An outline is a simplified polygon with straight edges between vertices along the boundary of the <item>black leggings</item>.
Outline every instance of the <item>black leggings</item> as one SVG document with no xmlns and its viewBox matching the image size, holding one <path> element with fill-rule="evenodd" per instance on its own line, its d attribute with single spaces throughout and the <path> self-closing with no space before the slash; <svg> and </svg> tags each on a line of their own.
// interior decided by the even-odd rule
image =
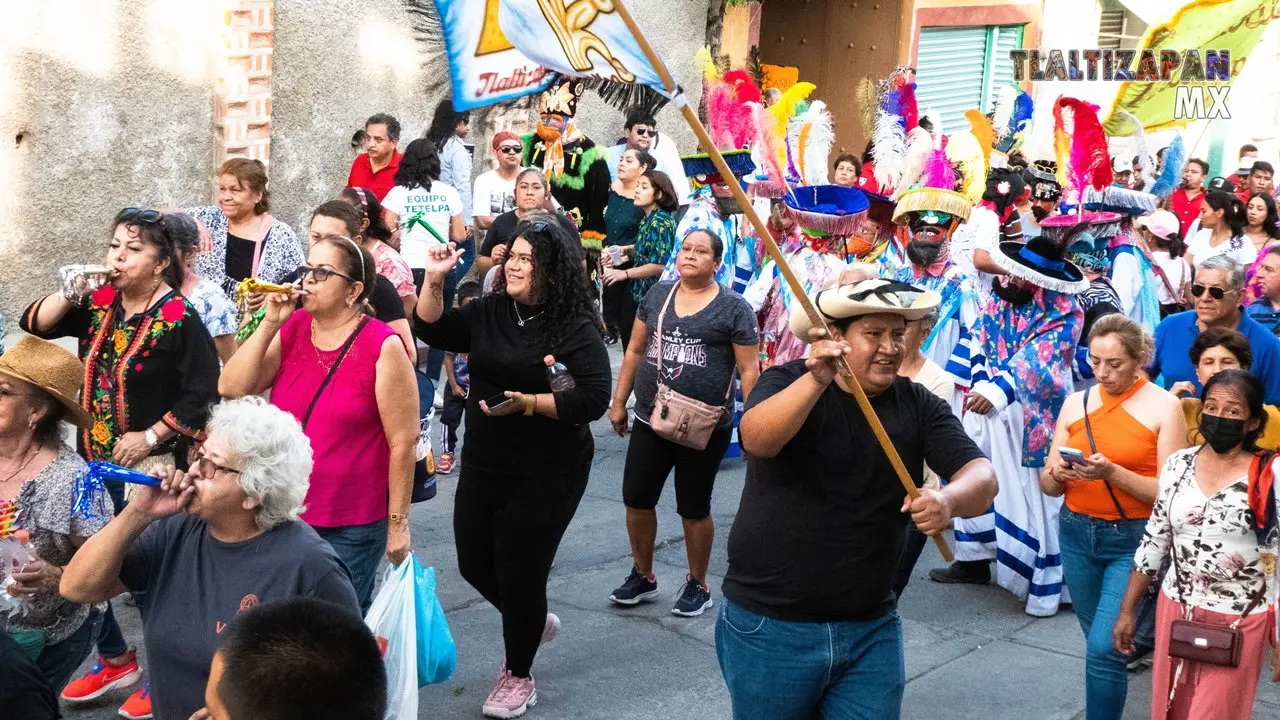
<svg viewBox="0 0 1280 720">
<path fill-rule="evenodd" d="M 590 470 L 591 447 L 586 450 L 585 459 L 576 470 L 555 474 L 503 475 L 463 466 L 455 496 L 454 527 L 459 568 L 463 578 L 502 614 L 507 669 L 519 677 L 528 677 L 541 640 L 547 613 L 546 584 L 557 549 L 584 493 Z"/>
<path fill-rule="evenodd" d="M 637 306 L 631 291 L 631 281 L 624 280 L 604 287 L 602 293 L 603 311 L 606 327 L 617 334 L 624 349 L 628 346 L 636 318 Z"/>
</svg>

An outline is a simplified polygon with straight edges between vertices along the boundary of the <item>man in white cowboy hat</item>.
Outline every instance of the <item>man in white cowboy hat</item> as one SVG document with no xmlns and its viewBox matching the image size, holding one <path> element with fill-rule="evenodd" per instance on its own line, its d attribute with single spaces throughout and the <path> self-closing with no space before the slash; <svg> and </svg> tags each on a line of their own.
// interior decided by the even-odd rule
<svg viewBox="0 0 1280 720">
<path fill-rule="evenodd" d="M 937 294 L 896 282 L 873 279 L 816 292 L 811 299 L 838 334 L 828 340 L 826 328 L 813 328 L 802 309 L 791 319 L 792 332 L 813 342 L 809 357 L 766 369 L 747 401 L 739 430 L 748 457 L 747 481 L 728 542 L 729 563 L 716 632 L 717 656 L 730 693 L 735 720 L 792 717 L 898 718 L 905 679 L 901 624 L 892 590 L 909 516 L 924 534 L 938 535 L 954 517 L 984 512 L 998 487 L 992 467 L 946 405 L 924 387 L 896 375 L 903 358 L 906 323 L 930 313 L 939 301 Z M 844 359 L 869 399 L 917 486 L 923 485 L 924 463 L 951 481 L 939 491 L 927 489 L 910 502 L 844 377 L 838 377 L 838 358 Z"/>
<path fill-rule="evenodd" d="M 1008 275 L 994 278 L 968 351 L 974 382 L 965 403 L 964 427 L 996 465 L 1001 488 L 992 511 L 970 520 L 955 520 L 957 562 L 947 568 L 930 571 L 930 579 L 945 583 L 987 583 L 990 578 L 989 560 L 997 559 L 996 581 L 1025 602 L 1025 611 L 1036 616 L 1054 615 L 1063 599 L 1062 567 L 1057 542 L 1057 518 L 1062 499 L 1043 496 L 1037 480 L 1046 460 L 1061 402 L 1072 391 L 1071 360 L 1083 325 L 1083 314 L 1074 296 L 1090 287 L 1081 270 L 1065 259 L 1065 233 L 1047 223 L 1041 226 L 1042 234 L 1024 243 L 1001 242 L 991 251 L 992 260 Z"/>
</svg>

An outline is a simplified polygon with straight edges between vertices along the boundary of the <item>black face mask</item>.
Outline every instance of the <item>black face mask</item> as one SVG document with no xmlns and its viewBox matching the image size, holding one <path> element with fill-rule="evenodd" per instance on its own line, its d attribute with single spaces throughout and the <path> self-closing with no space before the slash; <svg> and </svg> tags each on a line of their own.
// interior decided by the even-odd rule
<svg viewBox="0 0 1280 720">
<path fill-rule="evenodd" d="M 1245 421 L 1238 419 L 1231 419 L 1213 415 L 1203 414 L 1201 418 L 1200 432 L 1204 437 L 1206 442 L 1215 452 L 1222 454 L 1241 446 L 1246 436 Z"/>
<path fill-rule="evenodd" d="M 914 265 L 922 267 L 929 267 L 935 264 L 941 255 L 943 247 L 941 243 L 935 243 L 923 241 L 913 241 L 906 246 L 906 253 L 910 262 Z"/>
<path fill-rule="evenodd" d="M 1031 209 L 1032 214 L 1037 223 L 1043 222 L 1050 214 L 1050 210 L 1034 204 Z"/>
<path fill-rule="evenodd" d="M 1006 302 L 1015 305 L 1021 305 L 1030 302 L 1034 297 L 1035 289 L 1031 287 L 1016 287 L 1011 284 L 1007 285 L 1003 284 L 999 278 L 995 278 L 992 282 L 992 289 L 995 295 Z"/>
</svg>

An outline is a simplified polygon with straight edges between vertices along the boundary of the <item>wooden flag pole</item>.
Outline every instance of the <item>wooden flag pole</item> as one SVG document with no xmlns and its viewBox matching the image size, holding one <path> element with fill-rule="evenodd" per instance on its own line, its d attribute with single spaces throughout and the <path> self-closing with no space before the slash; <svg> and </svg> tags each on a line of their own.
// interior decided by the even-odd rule
<svg viewBox="0 0 1280 720">
<path fill-rule="evenodd" d="M 614 7 L 661 78 L 669 95 L 673 97 L 684 118 L 727 185 L 732 195 L 751 223 L 793 294 L 808 315 L 814 327 L 826 328 L 829 338 L 837 338 L 835 330 L 829 326 L 810 301 L 766 225 L 758 215 L 742 187 L 693 109 L 621 0 L 614 0 Z M 840 374 L 851 391 L 908 496 L 914 498 L 919 496 L 919 492 L 891 441 L 883 425 L 848 364 L 841 356 L 837 361 Z M 945 561 L 951 563 L 954 558 L 944 538 L 939 533 L 934 538 Z"/>
</svg>

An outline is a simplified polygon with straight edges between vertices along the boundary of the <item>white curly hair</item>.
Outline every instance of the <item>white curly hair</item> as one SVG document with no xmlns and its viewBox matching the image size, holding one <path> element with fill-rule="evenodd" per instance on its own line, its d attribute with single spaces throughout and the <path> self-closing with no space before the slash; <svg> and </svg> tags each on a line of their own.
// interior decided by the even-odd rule
<svg viewBox="0 0 1280 720">
<path fill-rule="evenodd" d="M 244 492 L 259 504 L 256 520 L 260 528 L 268 530 L 285 522 L 297 520 L 305 508 L 303 504 L 313 466 L 312 450 L 299 422 L 291 415 L 256 396 L 224 401 L 214 407 L 208 425 L 208 434 L 217 436 L 230 453 L 242 461 L 239 483 Z"/>
</svg>

